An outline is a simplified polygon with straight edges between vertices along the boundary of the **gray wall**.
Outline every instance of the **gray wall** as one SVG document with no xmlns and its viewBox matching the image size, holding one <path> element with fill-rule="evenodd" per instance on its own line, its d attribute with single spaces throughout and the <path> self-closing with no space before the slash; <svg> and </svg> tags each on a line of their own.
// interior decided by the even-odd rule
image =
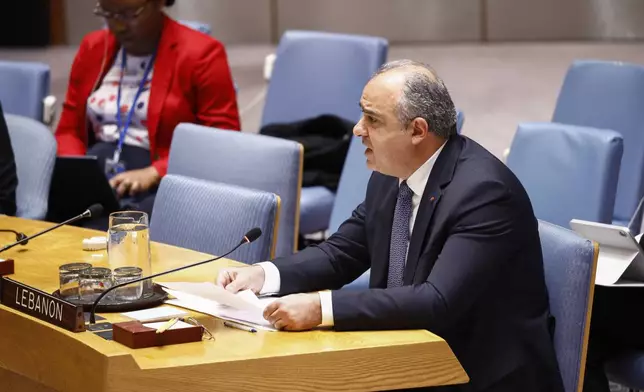
<svg viewBox="0 0 644 392">
<path fill-rule="evenodd" d="M 644 0 L 401 0 L 179 0 L 168 12 L 176 19 L 198 20 L 212 25 L 214 36 L 227 44 L 275 42 L 284 31 L 290 29 L 308 29 L 384 36 L 393 43 L 474 41 L 543 40 L 591 39 L 596 40 L 627 39 L 644 39 L 644 10 Z M 86 33 L 102 25 L 92 14 L 95 0 L 66 0 L 68 41 L 76 45 Z"/>
</svg>

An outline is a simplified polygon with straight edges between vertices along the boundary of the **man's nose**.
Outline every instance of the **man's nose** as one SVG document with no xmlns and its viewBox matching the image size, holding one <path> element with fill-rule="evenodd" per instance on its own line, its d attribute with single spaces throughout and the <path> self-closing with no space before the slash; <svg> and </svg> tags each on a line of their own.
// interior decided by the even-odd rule
<svg viewBox="0 0 644 392">
<path fill-rule="evenodd" d="M 366 132 L 364 131 L 364 127 L 362 126 L 363 122 L 363 118 L 361 118 L 359 122 L 354 126 L 353 131 L 353 135 L 361 137 L 366 136 Z"/>
</svg>

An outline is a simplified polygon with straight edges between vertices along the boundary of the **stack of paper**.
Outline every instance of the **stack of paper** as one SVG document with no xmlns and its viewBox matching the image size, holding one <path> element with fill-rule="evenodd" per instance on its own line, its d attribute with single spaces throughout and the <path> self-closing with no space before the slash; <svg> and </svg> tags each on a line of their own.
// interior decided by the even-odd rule
<svg viewBox="0 0 644 392">
<path fill-rule="evenodd" d="M 232 321 L 265 330 L 277 331 L 263 316 L 263 309 L 276 298 L 258 298 L 252 291 L 247 290 L 234 294 L 212 283 L 206 282 L 201 283 L 183 282 L 169 282 L 161 283 L 157 282 L 166 292 L 177 299 L 167 300 L 166 303 L 223 319 Z"/>
</svg>

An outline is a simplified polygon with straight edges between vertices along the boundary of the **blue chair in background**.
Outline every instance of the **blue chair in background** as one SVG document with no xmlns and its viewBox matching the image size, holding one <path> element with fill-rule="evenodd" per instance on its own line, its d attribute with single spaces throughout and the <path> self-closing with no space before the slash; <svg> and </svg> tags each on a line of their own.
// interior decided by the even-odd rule
<svg viewBox="0 0 644 392">
<path fill-rule="evenodd" d="M 639 201 L 644 195 L 644 112 L 641 104 L 644 100 L 644 67 L 639 65 L 605 61 L 577 61 L 572 64 L 567 73 L 558 99 L 552 121 L 558 123 L 618 131 L 624 139 L 624 149 L 618 184 L 613 220 L 615 224 L 625 226 L 634 213 Z"/>
<path fill-rule="evenodd" d="M 623 137 L 616 131 L 549 123 L 525 123 L 520 124 L 513 140 L 507 162 L 508 167 L 514 172 L 525 188 L 530 198 L 537 218 L 568 228 L 571 218 L 610 224 L 613 218 L 613 211 L 623 148 Z"/>
<path fill-rule="evenodd" d="M 16 216 L 27 219 L 44 220 L 47 214 L 49 192 L 56 155 L 57 144 L 52 132 L 42 123 L 33 119 L 17 115 L 5 114 L 6 121 L 15 158 L 18 181 L 18 186 L 16 192 L 17 211 Z"/>
<path fill-rule="evenodd" d="M 166 175 L 162 180 L 157 194 L 150 222 L 150 239 L 156 241 L 214 255 L 222 255 L 236 245 L 248 230 L 258 226 L 262 231 L 262 236 L 253 243 L 240 248 L 231 256 L 236 260 L 251 264 L 269 259 L 272 255 L 275 244 L 275 234 L 279 209 L 279 197 L 272 193 L 175 175 Z"/>
<path fill-rule="evenodd" d="M 170 151 L 168 173 L 181 175 L 260 190 L 277 194 L 281 200 L 281 210 L 278 226 L 276 256 L 285 256 L 294 253 L 297 248 L 299 217 L 299 206 L 303 160 L 303 149 L 300 143 L 284 139 L 254 134 L 223 130 L 191 124 L 179 124 L 174 133 Z"/>
<path fill-rule="evenodd" d="M 45 98 L 49 95 L 50 87 L 50 66 L 44 63 L 32 62 L 0 61 L 0 99 L 5 113 L 23 116 L 42 122 L 44 118 L 44 112 Z"/>
<path fill-rule="evenodd" d="M 207 23 L 202 22 L 198 21 L 188 20 L 181 20 L 178 22 L 193 29 L 201 32 L 205 34 L 210 35 L 212 34 L 212 30 L 211 26 Z"/>
<path fill-rule="evenodd" d="M 335 115 L 353 122 L 358 122 L 362 112 L 358 105 L 364 86 L 373 74 L 386 60 L 388 49 L 388 41 L 378 37 L 307 31 L 286 31 L 282 37 L 278 46 L 273 70 L 266 97 L 261 125 L 295 122 L 325 114 Z M 334 202 L 334 193 L 324 187 L 304 187 L 302 191 L 301 202 L 300 233 L 308 234 L 325 230 Z"/>
<path fill-rule="evenodd" d="M 594 285 L 599 249 L 597 244 L 584 238 L 569 230 L 540 220 L 539 231 L 543 256 L 545 279 L 549 297 L 550 311 L 555 318 L 554 345 L 556 356 L 566 392 L 582 392 L 594 293 Z"/>
</svg>

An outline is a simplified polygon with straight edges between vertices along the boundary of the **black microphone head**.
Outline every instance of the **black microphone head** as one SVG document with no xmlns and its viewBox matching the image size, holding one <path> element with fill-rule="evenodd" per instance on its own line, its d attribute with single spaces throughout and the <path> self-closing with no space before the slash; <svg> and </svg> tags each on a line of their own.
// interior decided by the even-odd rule
<svg viewBox="0 0 644 392">
<path fill-rule="evenodd" d="M 16 241 L 21 241 L 27 238 L 27 236 L 23 233 L 18 232 L 17 234 L 16 232 Z M 21 245 L 27 245 L 28 243 L 28 241 L 23 241 L 25 242 L 21 242 Z"/>
<path fill-rule="evenodd" d="M 83 215 L 93 218 L 101 216 L 103 212 L 103 207 L 101 204 L 97 203 L 92 205 L 87 209 Z"/>
<path fill-rule="evenodd" d="M 262 234 L 262 232 L 260 228 L 257 227 L 250 230 L 245 234 L 244 239 L 249 243 L 251 243 L 258 239 Z"/>
</svg>

